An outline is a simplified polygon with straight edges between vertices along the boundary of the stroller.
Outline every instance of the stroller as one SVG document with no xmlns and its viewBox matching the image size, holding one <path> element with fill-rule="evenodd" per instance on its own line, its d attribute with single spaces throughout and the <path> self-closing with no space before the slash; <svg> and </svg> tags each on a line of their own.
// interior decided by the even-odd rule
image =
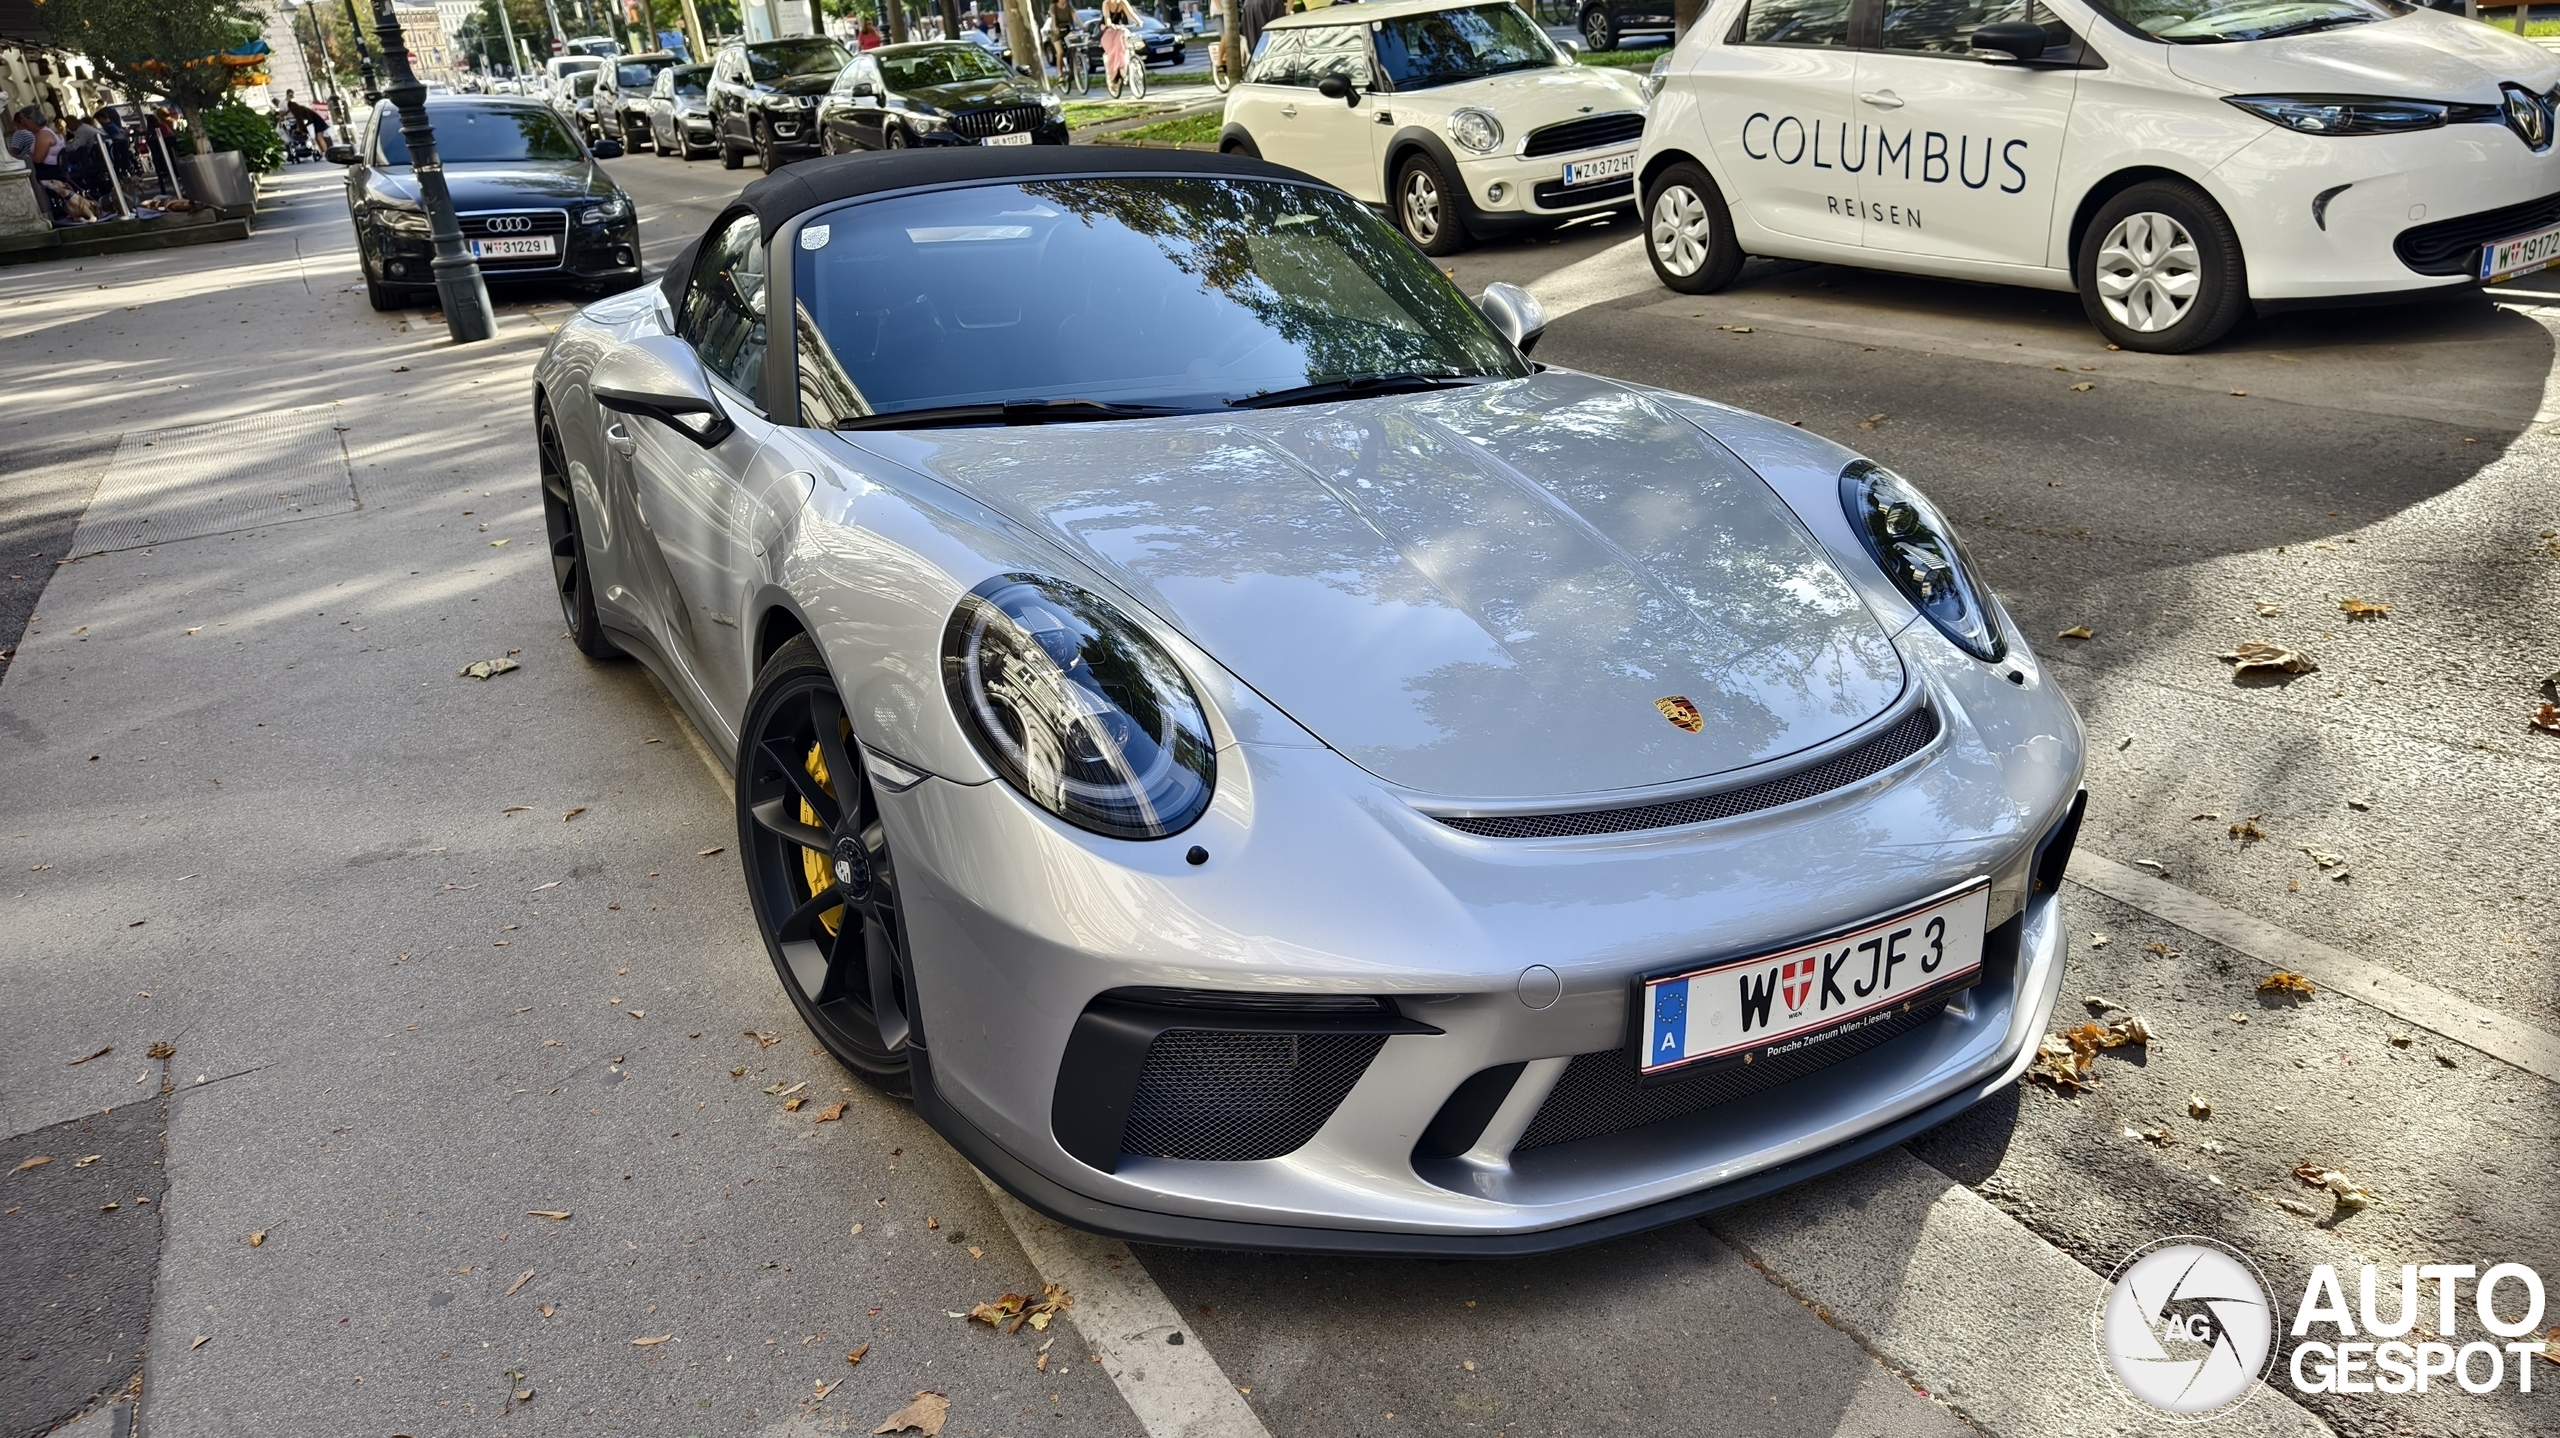
<svg viewBox="0 0 2560 1438">
<path fill-rule="evenodd" d="M 312 126 L 299 116 L 289 118 L 284 130 L 287 163 L 318 162 L 324 158 Z"/>
</svg>

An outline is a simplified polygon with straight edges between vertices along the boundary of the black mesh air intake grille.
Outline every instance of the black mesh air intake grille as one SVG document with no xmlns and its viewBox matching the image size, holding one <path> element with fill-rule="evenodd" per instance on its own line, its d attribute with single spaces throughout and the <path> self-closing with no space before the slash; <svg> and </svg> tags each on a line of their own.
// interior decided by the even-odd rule
<svg viewBox="0 0 2560 1438">
<path fill-rule="evenodd" d="M 1514 1149 L 1526 1150 L 1611 1134 L 1677 1117 L 1736 1100 L 1819 1070 L 1885 1043 L 1935 1019 L 1946 1005 L 1942 995 L 1845 1036 L 1770 1060 L 1708 1072 L 1683 1080 L 1651 1086 L 1640 1085 L 1634 1054 L 1624 1048 L 1575 1056 Z"/>
<path fill-rule="evenodd" d="M 1236 1162 L 1277 1158 L 1301 1148 L 1323 1126 L 1387 1041 L 1382 1033 L 1286 1033 L 1171 1030 L 1158 1035 L 1149 1049 L 1121 1142 L 1122 1152 L 1171 1159 Z"/>
<path fill-rule="evenodd" d="M 986 110 L 952 115 L 949 122 L 954 132 L 971 139 L 982 139 L 1001 133 L 1033 134 L 1041 127 L 1044 117 L 1043 107 L 1036 104 L 990 108 Z M 1004 123 L 1009 118 L 1011 125 Z"/>
<path fill-rule="evenodd" d="M 2420 225 L 2402 231 L 2395 240 L 2395 251 L 2410 269 L 2425 275 L 2477 275 L 2483 246 L 2560 222 L 2560 193 L 2505 207 Z"/>
<path fill-rule="evenodd" d="M 1801 770 L 1750 786 L 1685 799 L 1629 808 L 1544 814 L 1467 817 L 1438 816 L 1441 822 L 1468 833 L 1491 838 L 1544 838 L 1594 835 L 1679 826 L 1721 819 L 1806 799 L 1859 782 L 1919 752 L 1938 735 L 1939 723 L 1933 709 L 1923 706 L 1865 742 Z"/>
<path fill-rule="evenodd" d="M 1526 158 L 1567 153 L 1615 144 L 1633 145 L 1642 138 L 1646 117 L 1640 112 L 1624 112 L 1589 117 L 1549 126 L 1530 132 L 1521 153 Z"/>
</svg>

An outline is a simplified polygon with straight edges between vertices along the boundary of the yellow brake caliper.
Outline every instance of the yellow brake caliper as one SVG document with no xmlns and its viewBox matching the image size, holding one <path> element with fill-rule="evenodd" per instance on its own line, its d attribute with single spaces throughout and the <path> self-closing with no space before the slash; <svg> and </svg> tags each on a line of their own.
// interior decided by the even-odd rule
<svg viewBox="0 0 2560 1438">
<path fill-rule="evenodd" d="M 803 845 L 802 856 L 804 873 L 812 898 L 832 886 L 831 855 Z M 820 747 L 813 742 L 806 757 L 805 770 L 830 796 L 837 796 L 837 790 L 829 775 Z M 844 909 L 840 906 L 821 914 L 820 923 L 831 937 L 839 934 L 844 918 Z M 799 802 L 799 817 L 803 823 L 813 829 L 821 828 L 819 817 L 810 803 L 803 797 Z"/>
</svg>

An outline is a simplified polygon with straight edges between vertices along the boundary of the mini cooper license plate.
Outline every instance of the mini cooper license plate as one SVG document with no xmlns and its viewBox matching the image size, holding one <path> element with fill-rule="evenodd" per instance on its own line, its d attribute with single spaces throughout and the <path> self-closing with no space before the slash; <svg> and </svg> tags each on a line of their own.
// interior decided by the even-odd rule
<svg viewBox="0 0 2560 1438">
<path fill-rule="evenodd" d="M 2479 278 L 2485 282 L 2511 278 L 2560 264 L 2560 226 L 2554 226 L 2536 232 L 2484 245 Z"/>
<path fill-rule="evenodd" d="M 541 257 L 555 255 L 556 243 L 552 236 L 535 236 L 488 238 L 471 240 L 471 249 L 475 258 Z"/>
<path fill-rule="evenodd" d="M 1636 156 L 1634 152 L 1630 152 L 1566 164 L 1563 173 L 1563 183 L 1568 189 L 1609 179 L 1633 176 Z"/>
<path fill-rule="evenodd" d="M 1980 979 L 1989 888 L 1985 880 L 1882 919 L 1787 949 L 1641 982 L 1640 1035 L 1646 1045 L 1639 1072 L 1646 1076 L 1726 1067 L 1781 1056 L 1851 1034 L 1916 1002 L 1971 986 Z"/>
<path fill-rule="evenodd" d="M 988 145 L 1011 146 L 1032 144 L 1034 137 L 1028 133 L 995 134 L 987 137 L 980 143 Z"/>
</svg>

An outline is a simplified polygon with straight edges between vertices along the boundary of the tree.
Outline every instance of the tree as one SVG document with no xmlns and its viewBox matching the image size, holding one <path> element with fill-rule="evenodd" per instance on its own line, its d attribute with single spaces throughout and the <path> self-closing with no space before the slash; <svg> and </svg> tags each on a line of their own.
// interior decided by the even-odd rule
<svg viewBox="0 0 2560 1438">
<path fill-rule="evenodd" d="M 195 138 L 196 153 L 209 153 L 212 142 L 198 116 L 231 94 L 233 70 L 219 61 L 219 55 L 259 36 L 259 19 L 241 0 L 50 0 L 45 11 L 57 44 L 86 54 L 104 77 L 129 93 L 162 95 L 178 106 Z"/>
</svg>

